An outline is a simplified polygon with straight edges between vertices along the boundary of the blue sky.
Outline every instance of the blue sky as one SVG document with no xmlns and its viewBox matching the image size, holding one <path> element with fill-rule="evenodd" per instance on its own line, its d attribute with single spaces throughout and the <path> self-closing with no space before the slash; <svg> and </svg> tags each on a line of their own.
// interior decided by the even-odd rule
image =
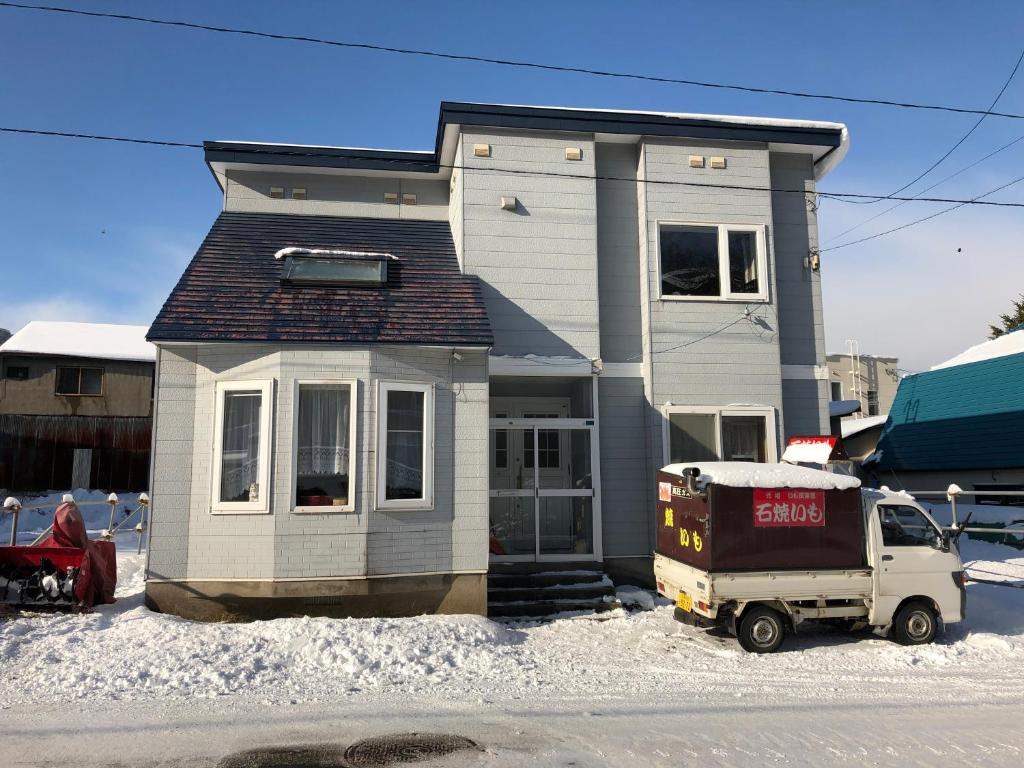
<svg viewBox="0 0 1024 768">
<path fill-rule="evenodd" d="M 443 99 L 760 115 L 845 121 L 853 138 L 847 159 L 820 187 L 837 191 L 892 192 L 930 165 L 972 124 L 972 117 L 458 63 L 0 8 L 0 124 L 175 140 L 232 139 L 431 149 L 439 104 Z M 309 0 L 290 2 L 64 1 L 76 7 L 412 47 L 792 89 L 985 107 L 1005 79 L 1024 45 L 1024 4 L 1014 1 L 975 3 L 904 0 L 900 3 L 793 0 L 699 3 L 544 2 L 496 3 L 350 3 Z M 33 318 L 54 318 L 149 323 L 221 207 L 217 188 L 197 150 L 136 147 L 0 134 L 0 244 L 3 261 L 0 325 L 14 329 Z M 911 371 L 933 364 L 986 337 L 987 325 L 1024 287 L 1021 210 L 973 207 L 888 237 L 822 256 L 828 351 L 839 351 L 847 338 L 858 338 L 862 352 L 899 355 Z M 968 198 L 1024 174 L 1024 141 L 931 193 Z M 991 118 L 916 191 L 1024 133 L 1024 121 Z M 824 202 L 819 215 L 823 241 L 883 208 Z M 887 229 L 943 207 L 913 202 L 857 231 L 859 235 Z M 1024 114 L 1024 70 L 1000 102 L 1000 109 Z M 1024 183 L 991 199 L 1024 201 Z"/>
</svg>

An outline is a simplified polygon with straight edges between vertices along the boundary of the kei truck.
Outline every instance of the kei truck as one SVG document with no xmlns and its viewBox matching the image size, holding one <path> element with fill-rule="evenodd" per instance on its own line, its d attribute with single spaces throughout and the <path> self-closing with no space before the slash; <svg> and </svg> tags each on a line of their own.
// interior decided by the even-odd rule
<svg viewBox="0 0 1024 768">
<path fill-rule="evenodd" d="M 727 629 L 747 652 L 768 653 L 778 650 L 787 632 L 795 632 L 805 620 L 827 621 L 855 629 L 870 626 L 882 636 L 891 634 L 902 644 L 930 643 L 945 624 L 962 621 L 966 605 L 965 576 L 955 542 L 909 495 L 862 488 L 855 477 L 785 464 L 712 462 L 668 465 L 658 472 L 657 531 L 654 569 L 658 592 L 676 603 L 675 617 L 682 622 Z"/>
</svg>

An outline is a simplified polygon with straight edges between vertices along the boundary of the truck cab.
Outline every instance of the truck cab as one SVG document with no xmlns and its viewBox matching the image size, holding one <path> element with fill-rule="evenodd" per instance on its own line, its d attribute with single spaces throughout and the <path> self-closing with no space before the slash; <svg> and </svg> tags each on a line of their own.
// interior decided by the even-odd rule
<svg viewBox="0 0 1024 768">
<path fill-rule="evenodd" d="M 939 627 L 930 625 L 931 618 L 919 610 L 911 611 L 898 622 L 897 617 L 909 603 L 920 602 L 930 607 L 937 618 L 946 623 L 954 623 L 963 620 L 966 598 L 960 557 L 955 544 L 930 515 L 908 495 L 864 488 L 862 495 L 865 516 L 868 560 L 874 572 L 872 603 L 868 623 L 881 628 L 892 628 L 898 636 L 904 632 L 912 639 L 931 639 Z"/>
</svg>

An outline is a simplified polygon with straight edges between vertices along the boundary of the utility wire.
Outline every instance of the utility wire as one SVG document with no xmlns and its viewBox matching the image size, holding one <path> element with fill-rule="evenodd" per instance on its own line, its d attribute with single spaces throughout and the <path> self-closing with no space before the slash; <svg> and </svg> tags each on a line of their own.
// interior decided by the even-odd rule
<svg viewBox="0 0 1024 768">
<path fill-rule="evenodd" d="M 1024 140 L 1024 134 L 955 172 L 945 177 L 921 191 L 918 195 L 922 195 L 967 171 L 992 157 Z M 914 198 L 889 198 L 899 200 L 898 203 L 830 238 L 828 242 L 833 242 L 869 223 L 913 200 L 926 200 L 916 195 Z"/>
<path fill-rule="evenodd" d="M 603 175 L 592 175 L 510 168 L 446 164 L 427 159 L 389 158 L 348 154 L 345 159 L 368 160 L 379 163 L 414 164 L 460 171 L 470 170 L 480 172 L 585 180 L 616 181 L 654 185 L 690 187 L 700 189 L 721 189 L 725 190 L 797 194 L 805 195 L 812 194 L 842 202 L 858 199 L 890 199 L 915 202 L 955 203 L 959 205 L 979 205 L 995 207 L 1024 208 L 1024 202 L 1003 202 L 972 199 L 907 197 L 894 199 L 886 195 L 824 191 L 809 192 L 805 189 L 722 184 L 717 183 L 635 178 Z M 0 126 L 0 133 L 101 141 L 105 142 L 204 150 L 203 143 L 173 141 Z M 309 158 L 339 158 L 337 153 L 289 149 L 285 146 L 276 146 L 272 149 L 233 146 L 228 152 L 234 155 L 278 156 Z"/>
<path fill-rule="evenodd" d="M 0 7 L 126 21 L 236 35 L 396 54 L 558 72 L 622 79 L 801 98 L 963 114 L 970 114 L 1024 120 L 1024 114 L 1009 113 L 950 106 L 779 89 L 624 72 L 611 71 L 580 67 L 451 53 L 422 49 L 403 48 L 363 42 L 335 40 L 299 35 L 292 35 L 232 27 L 224 27 L 185 21 L 92 11 L 56 6 L 44 6 L 10 2 L 0 2 Z"/>
<path fill-rule="evenodd" d="M 945 214 L 969 204 L 976 203 L 985 197 L 1024 181 L 1024 175 L 974 198 L 960 203 L 927 216 L 894 228 L 878 233 L 853 241 L 822 249 L 818 252 L 833 251 L 869 241 L 889 234 L 903 230 Z"/>
</svg>

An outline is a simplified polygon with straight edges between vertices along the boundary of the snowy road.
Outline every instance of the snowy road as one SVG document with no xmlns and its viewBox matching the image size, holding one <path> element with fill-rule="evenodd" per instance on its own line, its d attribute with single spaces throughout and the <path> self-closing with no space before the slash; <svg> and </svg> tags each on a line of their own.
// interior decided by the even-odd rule
<svg viewBox="0 0 1024 768">
<path fill-rule="evenodd" d="M 710 638 L 673 621 L 670 606 L 631 615 L 620 611 L 607 620 L 577 619 L 530 627 L 503 626 L 478 617 L 349 620 L 295 619 L 239 624 L 199 624 L 151 613 L 141 605 L 141 559 L 131 555 L 120 558 L 119 602 L 86 616 L 27 616 L 0 622 L 0 765 L 215 765 L 225 756 L 242 749 L 314 743 L 342 745 L 378 734 L 422 731 L 460 734 L 479 742 L 487 751 L 437 763 L 445 765 L 717 766 L 776 765 L 1024 765 L 1024 689 L 1024 589 L 984 584 L 970 585 L 968 619 L 930 646 L 906 648 L 864 632 L 853 636 L 823 629 L 790 639 L 780 654 L 764 657 L 745 654 L 731 640 Z M 997 571 L 1013 584 L 1024 585 L 1024 559 L 1018 549 L 965 541 L 965 557 L 977 571 Z"/>
</svg>

